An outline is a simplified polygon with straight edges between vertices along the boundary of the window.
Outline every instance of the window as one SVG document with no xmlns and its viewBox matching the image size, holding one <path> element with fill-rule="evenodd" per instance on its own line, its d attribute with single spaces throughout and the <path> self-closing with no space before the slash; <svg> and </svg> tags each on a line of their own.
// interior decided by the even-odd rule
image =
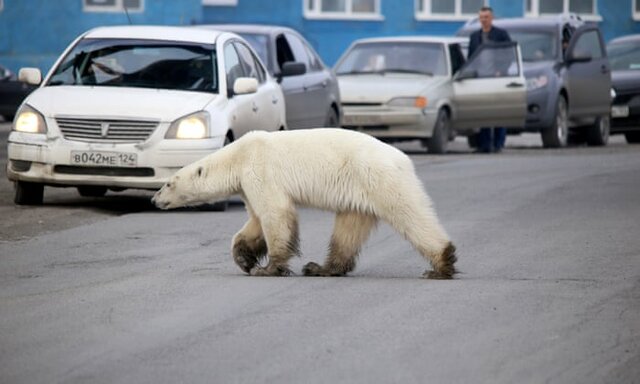
<svg viewBox="0 0 640 384">
<path fill-rule="evenodd" d="M 238 0 L 202 0 L 202 4 L 205 6 L 237 6 L 238 2 Z"/>
<path fill-rule="evenodd" d="M 305 44 L 297 37 L 290 34 L 285 34 L 285 37 L 293 53 L 294 61 L 304 63 L 307 71 L 311 71 L 311 66 L 310 59 L 308 55 L 308 51 Z"/>
<path fill-rule="evenodd" d="M 464 20 L 476 15 L 482 6 L 489 5 L 489 0 L 416 0 L 416 18 L 420 20 L 423 19 L 435 19 L 456 20 L 454 19 Z"/>
<path fill-rule="evenodd" d="M 239 42 L 234 42 L 234 45 L 239 56 L 240 62 L 242 63 L 244 76 L 249 77 L 256 78 L 259 83 L 264 83 L 266 76 L 264 70 L 255 57 L 247 46 Z"/>
<path fill-rule="evenodd" d="M 233 45 L 230 43 L 225 46 L 224 51 L 224 56 L 225 70 L 227 85 L 227 91 L 232 93 L 234 85 L 236 79 L 243 76 L 243 71 L 240 59 Z"/>
<path fill-rule="evenodd" d="M 581 55 L 588 55 L 594 59 L 599 59 L 603 57 L 603 47 L 600 40 L 599 35 L 597 31 L 593 30 L 585 33 L 579 37 L 574 48 L 574 55 L 580 56 Z"/>
<path fill-rule="evenodd" d="M 339 19 L 382 20 L 383 18 L 380 13 L 380 0 L 303 0 L 304 8 L 304 14 L 306 18 L 321 19 Z"/>
<path fill-rule="evenodd" d="M 336 68 L 336 74 L 343 74 L 382 73 L 392 72 L 422 74 L 430 76 L 446 76 L 448 72 L 444 45 L 435 43 L 391 42 L 372 42 L 370 43 L 361 43 L 353 47 L 339 63 Z"/>
<path fill-rule="evenodd" d="M 632 11 L 633 17 L 635 20 L 640 20 L 640 0 L 633 0 L 632 3 L 632 7 L 633 7 Z M 0 2 L 1 4 L 1 0 Z M 1 5 L 0 7 L 1 9 Z"/>
<path fill-rule="evenodd" d="M 542 15 L 550 15 L 566 13 L 575 13 L 586 19 L 595 20 L 601 20 L 597 13 L 597 0 L 525 0 L 525 12 L 528 17 L 536 17 Z"/>
<path fill-rule="evenodd" d="M 126 39 L 99 39 L 94 38 L 82 40 L 67 54 L 56 68 L 48 83 L 49 86 L 69 85 L 67 86 L 127 87 L 200 91 L 205 92 L 217 92 L 216 65 L 216 54 L 212 46 L 184 44 L 162 41 Z"/>
<path fill-rule="evenodd" d="M 3 10 L 4 4 L 3 0 L 0 0 L 0 12 Z"/>
<path fill-rule="evenodd" d="M 126 10 L 128 12 L 142 12 L 143 10 L 144 0 L 83 0 L 83 10 L 86 12 L 122 12 Z"/>
<path fill-rule="evenodd" d="M 505 43 L 507 44 L 486 45 L 482 45 L 472 57 L 464 71 L 469 72 L 475 72 L 477 78 L 485 78 L 506 77 L 519 76 L 520 70 L 518 62 L 517 49 L 515 44 Z"/>
</svg>

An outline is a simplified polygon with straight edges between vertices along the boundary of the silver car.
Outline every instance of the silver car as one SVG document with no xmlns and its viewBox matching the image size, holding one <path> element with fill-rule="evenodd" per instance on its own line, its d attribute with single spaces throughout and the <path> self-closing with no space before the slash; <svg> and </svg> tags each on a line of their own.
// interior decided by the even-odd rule
<svg viewBox="0 0 640 384">
<path fill-rule="evenodd" d="M 272 76 L 279 82 L 285 96 L 287 123 L 288 129 L 312 128 L 317 127 L 340 127 L 340 96 L 336 78 L 330 68 L 326 67 L 317 53 L 301 34 L 288 27 L 271 25 L 233 24 L 221 24 L 219 25 L 201 25 L 197 27 L 209 28 L 233 32 L 243 37 L 258 54 Z"/>
<path fill-rule="evenodd" d="M 460 47 L 467 39 L 421 36 L 417 37 L 393 37 L 356 40 L 341 57 L 335 67 L 340 89 L 343 112 L 343 127 L 368 133 L 387 142 L 420 139 L 430 153 L 445 153 L 449 140 L 457 133 L 468 135 L 480 126 L 518 126 L 523 124 L 526 114 L 526 91 L 519 48 L 516 43 L 484 45 L 467 63 Z"/>
</svg>

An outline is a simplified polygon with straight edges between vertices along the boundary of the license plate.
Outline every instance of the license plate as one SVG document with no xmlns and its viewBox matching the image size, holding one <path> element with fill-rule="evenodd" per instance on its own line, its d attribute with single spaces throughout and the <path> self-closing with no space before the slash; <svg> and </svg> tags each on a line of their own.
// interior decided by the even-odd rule
<svg viewBox="0 0 640 384">
<path fill-rule="evenodd" d="M 112 167 L 135 167 L 137 164 L 137 154 L 132 153 L 110 152 L 86 151 L 71 151 L 71 164 L 78 165 L 86 165 Z"/>
<path fill-rule="evenodd" d="M 612 106 L 611 111 L 611 116 L 614 118 L 624 118 L 629 116 L 629 107 L 625 105 L 626 106 Z"/>
<path fill-rule="evenodd" d="M 351 116 L 348 115 L 343 117 L 343 125 L 379 125 L 381 120 L 378 116 L 357 115 Z"/>
</svg>

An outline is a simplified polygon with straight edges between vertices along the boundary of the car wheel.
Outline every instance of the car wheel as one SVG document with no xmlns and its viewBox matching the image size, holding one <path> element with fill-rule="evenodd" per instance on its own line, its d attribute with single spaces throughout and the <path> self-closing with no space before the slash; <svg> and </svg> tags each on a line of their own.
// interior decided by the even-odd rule
<svg viewBox="0 0 640 384">
<path fill-rule="evenodd" d="M 478 133 L 473 133 L 467 136 L 467 142 L 469 147 L 473 149 L 478 147 Z"/>
<path fill-rule="evenodd" d="M 107 187 L 97 186 L 78 186 L 77 189 L 80 195 L 84 197 L 101 197 L 105 195 L 107 191 Z"/>
<path fill-rule="evenodd" d="M 566 147 L 568 140 L 568 111 L 566 99 L 562 96 L 559 96 L 557 101 L 555 118 L 553 123 L 551 126 L 544 129 L 541 134 L 542 138 L 543 146 L 547 148 L 553 148 Z"/>
<path fill-rule="evenodd" d="M 329 107 L 329 110 L 326 117 L 324 125 L 326 127 L 339 127 L 339 118 L 337 113 L 333 107 Z"/>
<path fill-rule="evenodd" d="M 438 154 L 442 154 L 446 153 L 449 140 L 450 122 L 448 113 L 445 110 L 441 109 L 438 112 L 436 123 L 433 130 L 432 136 L 426 142 L 427 149 L 429 153 Z"/>
<path fill-rule="evenodd" d="M 631 144 L 640 143 L 640 132 L 626 132 L 625 135 L 626 141 Z"/>
<path fill-rule="evenodd" d="M 610 120 L 609 116 L 599 116 L 593 125 L 588 127 L 587 132 L 587 144 L 591 146 L 605 146 L 608 142 L 610 134 Z"/>
<path fill-rule="evenodd" d="M 33 183 L 18 181 L 15 185 L 15 191 L 14 200 L 15 204 L 22 205 L 41 205 L 43 201 L 44 184 Z"/>
</svg>

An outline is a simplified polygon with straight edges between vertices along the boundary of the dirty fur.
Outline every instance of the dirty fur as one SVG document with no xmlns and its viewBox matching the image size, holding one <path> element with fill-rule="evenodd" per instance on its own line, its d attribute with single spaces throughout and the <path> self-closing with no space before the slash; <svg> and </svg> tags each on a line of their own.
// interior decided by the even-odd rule
<svg viewBox="0 0 640 384">
<path fill-rule="evenodd" d="M 224 199 L 237 193 L 243 198 L 249 219 L 232 240 L 232 253 L 235 262 L 244 272 L 254 276 L 290 276 L 289 259 L 299 254 L 299 233 L 296 207 L 301 206 L 336 212 L 336 217 L 326 259 L 322 265 L 312 262 L 305 265 L 302 272 L 309 276 L 343 276 L 355 269 L 360 249 L 380 220 L 388 223 L 409 242 L 431 265 L 432 269 L 425 272 L 422 277 L 433 279 L 451 279 L 455 276 L 456 249 L 440 223 L 431 202 L 415 172 L 410 158 L 397 149 L 365 134 L 339 129 L 316 129 L 276 132 L 270 133 L 258 131 L 247 134 L 235 142 L 200 160 L 181 169 L 154 196 L 153 201 L 159 208 L 167 209 L 204 204 Z M 261 262 L 265 257 L 269 260 L 264 267 Z"/>
</svg>

